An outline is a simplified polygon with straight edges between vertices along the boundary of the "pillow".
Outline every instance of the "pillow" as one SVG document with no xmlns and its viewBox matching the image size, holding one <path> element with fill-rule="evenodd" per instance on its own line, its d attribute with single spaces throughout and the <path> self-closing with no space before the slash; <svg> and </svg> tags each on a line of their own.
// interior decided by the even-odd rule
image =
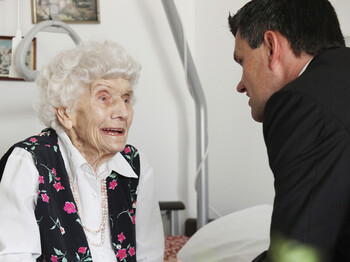
<svg viewBox="0 0 350 262">
<path fill-rule="evenodd" d="M 246 262 L 251 261 L 261 253 L 269 248 L 269 235 L 272 209 L 272 205 L 259 205 L 229 214 L 213 221 L 203 227 L 193 235 L 178 253 L 178 259 L 184 262 Z"/>
</svg>

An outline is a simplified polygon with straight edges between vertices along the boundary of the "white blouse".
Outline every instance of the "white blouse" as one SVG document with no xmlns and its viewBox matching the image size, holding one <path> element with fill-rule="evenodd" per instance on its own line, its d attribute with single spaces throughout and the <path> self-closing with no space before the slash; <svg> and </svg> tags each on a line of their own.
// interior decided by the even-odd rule
<svg viewBox="0 0 350 262">
<path fill-rule="evenodd" d="M 36 206 L 39 176 L 31 154 L 22 148 L 15 148 L 7 160 L 0 186 L 0 262 L 34 262 L 41 253 L 40 235 L 34 212 Z M 102 199 L 101 188 L 101 183 L 113 170 L 126 177 L 136 177 L 135 173 L 123 156 L 119 152 L 111 159 L 100 166 L 96 175 L 92 168 L 73 145 L 65 132 L 58 133 L 58 140 L 70 182 L 75 186 L 79 201 L 79 214 L 83 224 L 89 229 L 98 229 L 102 220 L 102 210 L 101 203 Z M 163 262 L 164 238 L 162 222 L 158 203 L 155 196 L 154 189 L 153 170 L 140 152 L 140 160 L 141 172 L 139 181 L 135 222 L 136 228 L 136 254 L 138 262 Z M 109 219 L 106 220 L 105 240 L 103 245 L 98 247 L 90 244 L 101 242 L 101 233 L 94 234 L 86 231 L 93 262 L 116 262 L 116 256 L 113 252 L 109 227 Z"/>
</svg>

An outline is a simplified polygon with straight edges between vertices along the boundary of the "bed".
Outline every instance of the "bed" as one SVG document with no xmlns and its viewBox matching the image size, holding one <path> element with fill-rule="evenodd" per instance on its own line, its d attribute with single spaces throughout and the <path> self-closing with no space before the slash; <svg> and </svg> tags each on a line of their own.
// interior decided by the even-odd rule
<svg viewBox="0 0 350 262">
<path fill-rule="evenodd" d="M 213 221 L 203 227 L 190 237 L 178 235 L 166 237 L 166 247 L 165 251 L 164 262 L 174 262 L 178 261 L 187 262 L 246 262 L 251 261 L 262 252 L 268 248 L 269 242 L 269 233 L 272 210 L 272 205 L 259 205 L 229 214 Z"/>
</svg>

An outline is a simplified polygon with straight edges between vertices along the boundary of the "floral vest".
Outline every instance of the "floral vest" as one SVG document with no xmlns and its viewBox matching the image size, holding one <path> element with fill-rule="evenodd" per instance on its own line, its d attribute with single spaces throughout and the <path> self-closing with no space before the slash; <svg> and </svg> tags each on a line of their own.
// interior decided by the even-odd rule
<svg viewBox="0 0 350 262">
<path fill-rule="evenodd" d="M 52 129 L 45 129 L 41 134 L 29 138 L 16 144 L 5 154 L 0 163 L 0 180 L 8 157 L 15 147 L 23 148 L 32 154 L 37 169 L 39 173 L 39 187 L 37 199 L 37 205 L 35 209 L 35 214 L 40 231 L 42 251 L 42 255 L 36 261 L 72 262 L 92 261 L 91 253 L 87 241 L 80 219 L 69 182 L 63 159 L 60 151 L 56 132 Z M 138 178 L 127 178 L 114 171 L 106 178 L 110 227 L 111 232 L 113 249 L 116 255 L 117 261 L 130 262 L 136 262 L 136 243 L 135 220 Z M 132 145 L 127 145 L 122 153 L 123 157 L 127 160 L 139 178 L 140 172 L 140 161 L 138 152 Z"/>
</svg>

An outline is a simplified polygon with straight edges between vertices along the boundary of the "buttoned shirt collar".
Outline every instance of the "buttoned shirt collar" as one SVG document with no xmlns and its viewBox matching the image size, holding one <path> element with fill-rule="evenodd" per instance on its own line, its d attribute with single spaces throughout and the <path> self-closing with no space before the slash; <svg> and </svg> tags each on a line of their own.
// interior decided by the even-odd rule
<svg viewBox="0 0 350 262">
<path fill-rule="evenodd" d="M 67 172 L 70 180 L 74 185 L 75 178 L 77 171 L 81 169 L 88 173 L 94 173 L 93 169 L 86 160 L 72 143 L 70 139 L 67 134 L 63 131 L 57 131 L 58 136 L 58 140 L 63 159 L 66 164 Z M 102 176 L 102 178 L 106 178 L 113 170 L 124 177 L 134 178 L 138 178 L 136 174 L 125 158 L 118 152 L 116 155 L 106 162 L 102 164 L 98 169 L 96 175 L 97 177 Z"/>
</svg>

